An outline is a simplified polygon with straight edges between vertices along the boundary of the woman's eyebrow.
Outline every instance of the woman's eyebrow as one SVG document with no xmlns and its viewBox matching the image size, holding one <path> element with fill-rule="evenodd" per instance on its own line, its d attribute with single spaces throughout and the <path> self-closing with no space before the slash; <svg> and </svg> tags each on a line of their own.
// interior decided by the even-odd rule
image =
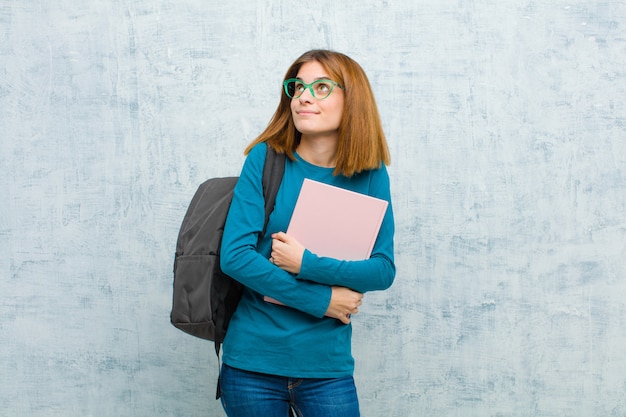
<svg viewBox="0 0 626 417">
<path fill-rule="evenodd" d="M 313 81 L 324 80 L 328 80 L 331 78 L 328 76 L 323 76 L 315 78 L 314 79 Z M 300 77 L 296 76 L 295 78 L 302 81 L 304 80 Z"/>
</svg>

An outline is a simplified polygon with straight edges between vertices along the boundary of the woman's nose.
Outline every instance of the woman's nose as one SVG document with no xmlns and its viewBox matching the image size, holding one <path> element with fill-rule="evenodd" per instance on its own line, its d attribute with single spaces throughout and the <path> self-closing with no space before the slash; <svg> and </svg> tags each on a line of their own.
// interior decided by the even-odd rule
<svg viewBox="0 0 626 417">
<path fill-rule="evenodd" d="M 301 101 L 302 102 L 310 102 L 315 98 L 310 88 L 305 88 L 305 89 L 299 98 Z"/>
</svg>

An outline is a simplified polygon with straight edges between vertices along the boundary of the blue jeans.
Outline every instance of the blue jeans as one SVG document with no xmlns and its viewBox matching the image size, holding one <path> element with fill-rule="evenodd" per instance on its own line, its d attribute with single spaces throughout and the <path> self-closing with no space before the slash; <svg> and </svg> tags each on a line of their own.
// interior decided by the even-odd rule
<svg viewBox="0 0 626 417">
<path fill-rule="evenodd" d="M 282 377 L 245 371 L 233 368 L 223 364 L 220 377 L 222 405 L 228 417 L 288 417 L 290 405 L 298 417 L 360 417 L 356 388 L 352 377 L 336 378 L 331 379 L 295 378 Z"/>
</svg>

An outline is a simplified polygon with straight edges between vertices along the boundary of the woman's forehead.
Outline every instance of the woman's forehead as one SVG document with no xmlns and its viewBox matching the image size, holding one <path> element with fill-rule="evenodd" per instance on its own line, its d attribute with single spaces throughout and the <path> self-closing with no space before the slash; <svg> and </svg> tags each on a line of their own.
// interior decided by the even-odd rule
<svg viewBox="0 0 626 417">
<path fill-rule="evenodd" d="M 298 70 L 297 77 L 299 78 L 308 77 L 311 81 L 317 79 L 328 78 L 329 74 L 325 67 L 317 61 L 312 61 L 304 63 Z"/>
</svg>

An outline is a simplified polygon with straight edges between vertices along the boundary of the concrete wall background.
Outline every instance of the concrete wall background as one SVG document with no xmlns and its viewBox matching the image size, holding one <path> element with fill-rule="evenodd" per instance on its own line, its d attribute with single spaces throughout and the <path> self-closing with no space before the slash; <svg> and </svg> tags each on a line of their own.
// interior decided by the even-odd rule
<svg viewBox="0 0 626 417">
<path fill-rule="evenodd" d="M 397 223 L 397 281 L 389 291 L 367 295 L 365 308 L 354 321 L 358 384 L 364 416 L 626 416 L 626 108 L 626 4 L 622 1 L 403 0 L 323 1 L 316 3 L 170 0 L 0 2 L 0 253 L 0 416 L 223 416 L 220 405 L 213 399 L 217 365 L 211 346 L 169 326 L 173 251 L 180 221 L 196 186 L 206 177 L 238 174 L 243 147 L 263 129 L 277 104 L 280 81 L 288 65 L 303 51 L 315 47 L 338 49 L 357 59 L 371 78 L 392 150 L 391 174 Z"/>
</svg>

